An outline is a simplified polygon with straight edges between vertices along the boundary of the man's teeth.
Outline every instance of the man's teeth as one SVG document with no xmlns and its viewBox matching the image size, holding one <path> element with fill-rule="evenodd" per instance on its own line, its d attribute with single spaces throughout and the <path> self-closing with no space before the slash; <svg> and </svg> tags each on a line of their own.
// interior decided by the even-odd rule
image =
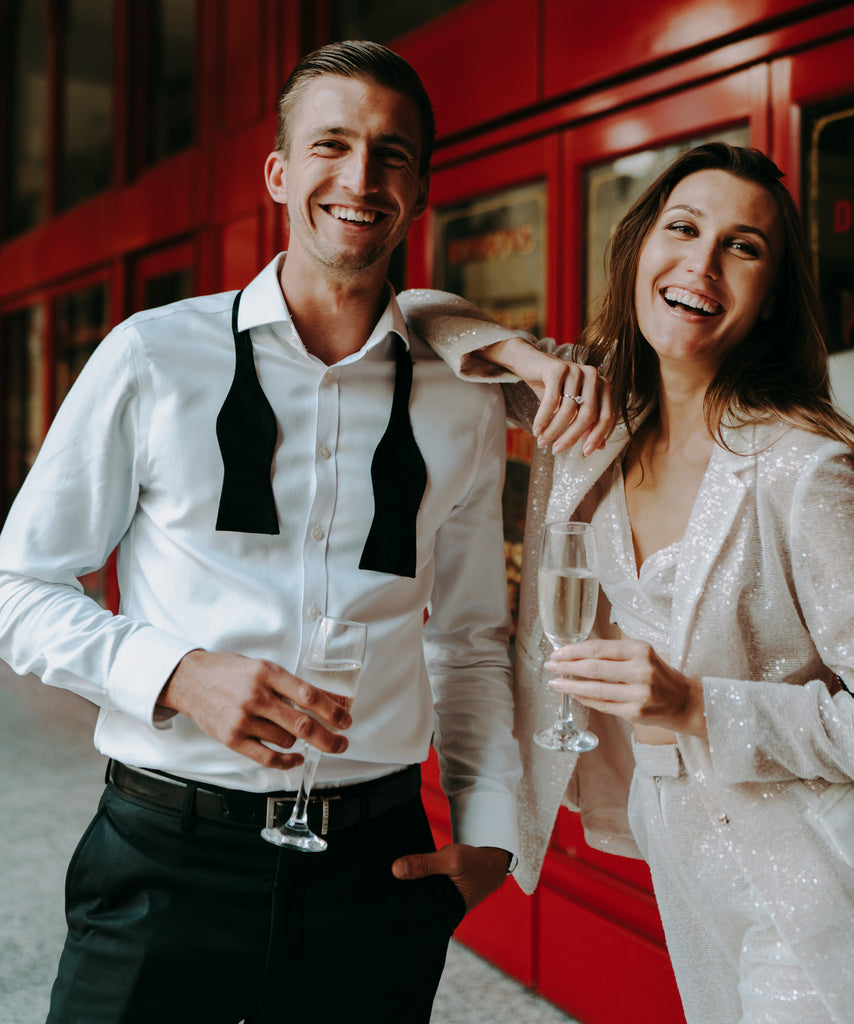
<svg viewBox="0 0 854 1024">
<path fill-rule="evenodd" d="M 723 311 L 723 307 L 718 303 L 700 297 L 684 289 L 673 287 L 665 289 L 663 297 L 671 305 L 678 304 L 707 315 L 714 315 Z"/>
<path fill-rule="evenodd" d="M 353 222 L 373 224 L 377 216 L 377 211 L 371 210 L 355 210 L 351 208 L 340 206 L 329 206 L 328 210 L 331 215 L 337 219 Z"/>
</svg>

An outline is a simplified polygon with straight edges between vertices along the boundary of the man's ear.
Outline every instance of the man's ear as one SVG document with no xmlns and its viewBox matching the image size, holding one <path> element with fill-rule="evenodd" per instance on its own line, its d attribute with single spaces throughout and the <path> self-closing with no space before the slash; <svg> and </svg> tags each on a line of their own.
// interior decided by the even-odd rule
<svg viewBox="0 0 854 1024">
<path fill-rule="evenodd" d="M 429 201 L 430 181 L 430 171 L 428 170 L 421 176 L 419 184 L 419 190 L 414 211 L 413 217 L 416 218 L 420 217 L 426 209 Z"/>
<path fill-rule="evenodd" d="M 266 187 L 272 199 L 278 204 L 287 205 L 287 162 L 280 151 L 274 151 L 267 156 L 264 170 Z"/>
</svg>

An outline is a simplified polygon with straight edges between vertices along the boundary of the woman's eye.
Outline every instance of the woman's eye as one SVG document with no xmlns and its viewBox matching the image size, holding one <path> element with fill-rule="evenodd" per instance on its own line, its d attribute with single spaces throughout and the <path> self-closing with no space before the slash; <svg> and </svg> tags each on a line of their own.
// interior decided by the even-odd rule
<svg viewBox="0 0 854 1024">
<path fill-rule="evenodd" d="M 759 253 L 755 245 L 748 241 L 741 239 L 732 239 L 729 244 L 730 248 L 740 253 L 754 257 L 758 257 Z"/>
<path fill-rule="evenodd" d="M 667 230 L 672 233 L 680 235 L 692 236 L 696 234 L 696 230 L 693 225 L 683 222 L 678 222 L 667 225 Z"/>
</svg>

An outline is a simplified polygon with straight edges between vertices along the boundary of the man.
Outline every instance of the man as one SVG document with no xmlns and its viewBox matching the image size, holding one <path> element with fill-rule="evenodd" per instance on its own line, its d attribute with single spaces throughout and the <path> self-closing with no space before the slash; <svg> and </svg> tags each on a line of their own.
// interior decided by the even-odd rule
<svg viewBox="0 0 854 1024">
<path fill-rule="evenodd" d="M 304 58 L 283 91 L 278 148 L 266 161 L 267 188 L 290 215 L 290 246 L 241 292 L 193 299 L 131 317 L 100 345 L 61 409 L 0 538 L 0 653 L 17 670 L 76 691 L 101 705 L 95 744 L 112 759 L 105 796 L 68 869 L 68 935 L 52 997 L 50 1024 L 344 1020 L 359 999 L 376 1021 L 428 1021 L 450 934 L 466 911 L 502 883 L 517 847 L 513 793 L 520 771 L 512 734 L 500 509 L 505 419 L 498 391 L 459 383 L 407 327 L 385 282 L 390 255 L 427 203 L 433 127 L 429 102 L 413 70 L 377 44 L 341 43 Z M 317 616 L 325 612 L 368 625 L 368 651 L 353 717 L 293 674 Z M 320 856 L 279 849 L 259 838 L 268 813 L 283 821 L 291 804 L 267 799 L 270 792 L 294 795 L 300 777 L 297 739 L 323 750 L 309 824 L 328 833 L 329 849 Z M 455 842 L 435 854 L 417 788 L 432 735 L 452 811 Z M 122 612 L 114 617 L 85 597 L 76 581 L 117 547 Z"/>
</svg>

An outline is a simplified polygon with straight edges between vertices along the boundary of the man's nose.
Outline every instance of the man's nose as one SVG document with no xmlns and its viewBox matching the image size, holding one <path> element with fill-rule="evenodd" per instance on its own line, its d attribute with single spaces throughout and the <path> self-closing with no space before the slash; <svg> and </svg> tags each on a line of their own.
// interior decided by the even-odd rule
<svg viewBox="0 0 854 1024">
<path fill-rule="evenodd" d="M 341 176 L 342 184 L 352 193 L 356 195 L 365 195 L 377 188 L 377 177 L 373 159 L 368 150 L 356 147 L 347 155 Z"/>
</svg>

